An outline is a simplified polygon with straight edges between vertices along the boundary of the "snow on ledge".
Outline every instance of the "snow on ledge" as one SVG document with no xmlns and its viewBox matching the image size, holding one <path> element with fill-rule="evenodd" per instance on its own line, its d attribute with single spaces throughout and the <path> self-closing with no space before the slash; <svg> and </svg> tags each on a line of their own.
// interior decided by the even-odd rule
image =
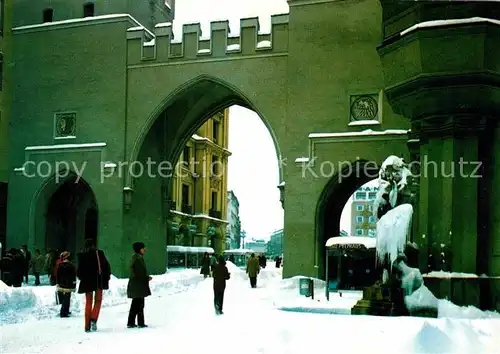
<svg viewBox="0 0 500 354">
<path fill-rule="evenodd" d="M 424 277 L 435 278 L 441 278 L 445 279 L 454 278 L 478 278 L 478 274 L 466 273 L 452 272 L 436 271 L 432 271 L 432 272 L 425 274 L 423 274 Z"/>
<path fill-rule="evenodd" d="M 438 271 L 433 271 L 426 274 L 423 274 L 423 277 L 430 278 L 453 279 L 451 278 L 474 279 L 478 278 L 487 279 L 500 279 L 500 276 L 489 276 L 485 274 L 482 274 L 478 276 L 477 274 L 469 273 L 452 272 Z"/>
<path fill-rule="evenodd" d="M 47 22 L 40 24 L 29 25 L 16 27 L 12 28 L 12 31 L 16 31 L 32 29 L 48 27 L 55 27 L 60 25 L 81 23 L 94 22 L 98 22 L 104 20 L 127 18 L 129 19 L 138 26 L 142 27 L 150 36 L 154 37 L 154 34 L 150 31 L 142 26 L 140 22 L 128 14 L 110 14 L 106 15 L 87 17 L 71 19 L 59 21 Z"/>
<path fill-rule="evenodd" d="M 107 143 L 101 142 L 103 143 L 93 143 L 71 144 L 61 144 L 57 145 L 35 146 L 29 146 L 25 147 L 26 152 L 27 151 L 40 150 L 47 150 L 68 149 L 88 148 L 105 147 Z"/>
<path fill-rule="evenodd" d="M 479 17 L 474 17 L 470 18 L 456 19 L 441 20 L 427 21 L 416 24 L 401 32 L 400 31 L 400 36 L 403 36 L 418 29 L 424 28 L 428 28 L 446 26 L 456 25 L 461 24 L 484 23 L 489 23 L 493 24 L 500 25 L 500 21 L 492 19 Z"/>
<path fill-rule="evenodd" d="M 380 122 L 377 120 L 360 120 L 358 121 L 353 121 L 348 124 L 348 126 L 356 126 L 373 125 L 380 125 Z"/>
<path fill-rule="evenodd" d="M 285 186 L 285 181 L 282 181 L 278 186 L 278 187 L 282 187 Z"/>
<path fill-rule="evenodd" d="M 352 246 L 357 245 L 364 245 L 368 249 L 376 247 L 376 238 L 367 237 L 359 236 L 339 236 L 337 237 L 333 237 L 328 239 L 325 245 L 328 248 L 333 248 L 337 246 L 341 246 L 348 245 Z"/>
<path fill-rule="evenodd" d="M 295 163 L 299 164 L 303 163 L 307 163 L 311 160 L 307 157 L 300 157 L 295 159 Z"/>
<path fill-rule="evenodd" d="M 359 132 L 352 132 L 330 133 L 310 133 L 309 136 L 310 139 L 324 138 L 341 137 L 346 137 L 367 136 L 372 136 L 395 135 L 404 135 L 408 134 L 408 130 L 391 129 L 382 131 L 376 131 L 369 129 Z"/>
</svg>

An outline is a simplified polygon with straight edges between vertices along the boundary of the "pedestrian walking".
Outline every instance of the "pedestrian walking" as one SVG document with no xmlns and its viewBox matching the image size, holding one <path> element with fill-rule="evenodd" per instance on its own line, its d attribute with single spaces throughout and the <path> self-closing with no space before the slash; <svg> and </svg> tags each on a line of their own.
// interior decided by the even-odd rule
<svg viewBox="0 0 500 354">
<path fill-rule="evenodd" d="M 210 272 L 210 265 L 211 261 L 208 252 L 205 252 L 201 262 L 201 267 L 200 274 L 204 275 L 204 278 L 206 278 L 209 276 Z"/>
<path fill-rule="evenodd" d="M 145 323 L 144 315 L 145 297 L 151 295 L 149 283 L 153 278 L 149 276 L 144 259 L 144 254 L 146 250 L 144 243 L 140 242 L 135 242 L 133 246 L 134 253 L 131 260 L 129 270 L 129 281 L 127 287 L 127 296 L 132 299 L 131 305 L 128 317 L 127 328 L 133 328 L 137 327 L 142 328 L 148 327 Z"/>
<path fill-rule="evenodd" d="M 45 257 L 41 255 L 40 249 L 36 249 L 34 255 L 32 262 L 32 270 L 35 277 L 35 284 L 36 286 L 40 285 L 40 275 L 44 268 L 45 264 Z"/>
<path fill-rule="evenodd" d="M 219 256 L 218 261 L 214 268 L 213 277 L 214 281 L 213 285 L 214 293 L 214 305 L 215 311 L 217 315 L 223 315 L 223 306 L 224 294 L 226 286 L 226 281 L 230 279 L 230 274 L 226 265 L 226 262 L 223 256 Z"/>
<path fill-rule="evenodd" d="M 109 282 L 111 274 L 111 267 L 103 251 L 96 248 L 95 241 L 88 238 L 85 242 L 85 248 L 78 256 L 78 266 L 77 275 L 80 281 L 78 293 L 85 294 L 85 332 L 97 331 L 97 323 L 102 302 L 103 290 L 109 289 Z"/>
<path fill-rule="evenodd" d="M 259 259 L 256 257 L 254 253 L 252 253 L 250 258 L 247 263 L 246 273 L 248 274 L 250 282 L 250 284 L 252 288 L 256 288 L 257 286 L 257 277 L 260 271 Z"/>
<path fill-rule="evenodd" d="M 60 314 L 61 318 L 69 317 L 71 313 L 70 314 L 70 309 L 71 293 L 75 290 L 76 286 L 76 268 L 74 264 L 69 261 L 70 253 L 66 251 L 61 254 L 61 262 L 58 267 L 56 280 L 57 282 L 57 290 L 59 295 L 58 297 L 61 305 Z"/>
</svg>

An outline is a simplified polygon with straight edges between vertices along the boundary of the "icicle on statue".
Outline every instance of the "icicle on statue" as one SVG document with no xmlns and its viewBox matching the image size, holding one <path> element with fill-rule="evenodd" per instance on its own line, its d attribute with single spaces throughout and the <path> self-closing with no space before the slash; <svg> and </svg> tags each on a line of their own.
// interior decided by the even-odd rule
<svg viewBox="0 0 500 354">
<path fill-rule="evenodd" d="M 379 174 L 379 190 L 375 200 L 373 209 L 379 219 L 377 226 L 376 260 L 378 265 L 383 267 L 383 284 L 391 283 L 404 289 L 405 295 L 410 295 L 423 284 L 423 279 L 419 269 L 408 267 L 405 252 L 408 246 L 416 250 L 416 245 L 409 242 L 409 236 L 413 211 L 413 206 L 409 203 L 411 196 L 408 186 L 408 180 L 411 176 L 411 172 L 408 168 L 403 159 L 393 155 L 388 157 L 382 164 Z"/>
</svg>

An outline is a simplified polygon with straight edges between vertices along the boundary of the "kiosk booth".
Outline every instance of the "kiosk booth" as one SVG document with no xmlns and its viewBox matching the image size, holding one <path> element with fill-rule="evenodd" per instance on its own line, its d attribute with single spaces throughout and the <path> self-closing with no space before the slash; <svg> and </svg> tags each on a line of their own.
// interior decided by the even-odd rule
<svg viewBox="0 0 500 354">
<path fill-rule="evenodd" d="M 201 267 L 201 260 L 204 254 L 205 253 L 214 254 L 214 249 L 209 247 L 196 247 L 178 246 L 170 245 L 166 247 L 167 269 L 172 268 L 197 268 Z"/>
<path fill-rule="evenodd" d="M 225 250 L 224 253 L 226 260 L 229 260 L 230 257 L 235 259 L 234 260 L 234 264 L 239 267 L 246 267 L 247 263 L 247 261 L 251 253 L 255 253 L 255 252 L 249 249 L 233 249 L 231 250 Z"/>
<path fill-rule="evenodd" d="M 376 238 L 357 236 L 339 236 L 328 239 L 326 243 L 326 254 L 325 261 L 326 279 L 325 294 L 328 301 L 329 299 L 329 293 L 341 290 L 357 290 L 373 284 L 378 279 L 375 264 L 375 260 Z M 337 258 L 332 262 L 331 257 Z"/>
</svg>

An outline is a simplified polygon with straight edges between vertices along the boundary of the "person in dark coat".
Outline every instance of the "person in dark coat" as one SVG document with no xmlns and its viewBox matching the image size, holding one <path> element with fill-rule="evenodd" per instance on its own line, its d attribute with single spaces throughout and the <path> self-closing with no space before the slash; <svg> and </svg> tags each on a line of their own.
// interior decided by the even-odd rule
<svg viewBox="0 0 500 354">
<path fill-rule="evenodd" d="M 12 285 L 14 287 L 21 287 L 23 280 L 25 272 L 25 258 L 21 250 L 17 249 L 12 249 L 11 251 L 12 257 L 12 261 L 11 265 L 12 265 L 11 271 Z"/>
<path fill-rule="evenodd" d="M 13 250 L 11 248 L 6 254 L 0 261 L 0 269 L 2 272 L 2 280 L 8 287 L 13 286 L 14 278 L 14 262 L 13 258 L 14 258 Z"/>
<path fill-rule="evenodd" d="M 210 272 L 210 257 L 208 253 L 209 252 L 205 252 L 201 263 L 201 269 L 200 274 L 204 274 L 204 278 L 206 278 L 209 276 Z"/>
<path fill-rule="evenodd" d="M 145 297 L 151 295 L 149 284 L 152 279 L 147 270 L 144 259 L 144 254 L 146 250 L 144 243 L 140 242 L 134 242 L 133 247 L 134 253 L 131 260 L 129 270 L 129 281 L 127 287 L 127 297 L 132 299 L 131 305 L 128 317 L 127 328 L 133 328 L 137 327 L 142 328 L 146 327 L 144 320 L 144 313 Z M 137 319 L 137 326 L 136 323 L 136 317 Z"/>
<path fill-rule="evenodd" d="M 96 248 L 94 239 L 86 239 L 84 251 L 78 255 L 78 264 L 77 275 L 80 281 L 78 293 L 85 294 L 86 298 L 85 311 L 85 332 L 97 331 L 97 322 L 99 315 L 102 302 L 102 298 L 103 290 L 109 289 L 109 282 L 111 275 L 111 267 L 103 251 Z"/>
<path fill-rule="evenodd" d="M 226 286 L 226 281 L 230 279 L 230 274 L 226 265 L 225 260 L 223 256 L 219 256 L 218 261 L 214 268 L 213 275 L 214 282 L 213 286 L 214 292 L 214 305 L 215 311 L 217 315 L 223 315 L 223 306 L 224 294 Z"/>
<path fill-rule="evenodd" d="M 24 259 L 23 266 L 23 274 L 25 278 L 25 283 L 28 284 L 29 272 L 29 271 L 31 264 L 31 253 L 28 249 L 27 245 L 23 245 L 21 251 L 23 255 Z"/>
<path fill-rule="evenodd" d="M 59 294 L 59 300 L 61 304 L 60 315 L 61 318 L 68 317 L 70 316 L 70 308 L 71 294 L 76 287 L 76 268 L 74 264 L 69 261 L 70 253 L 66 251 L 61 254 L 62 260 L 57 269 L 57 275 L 56 279 L 57 283 L 57 290 Z"/>
</svg>

